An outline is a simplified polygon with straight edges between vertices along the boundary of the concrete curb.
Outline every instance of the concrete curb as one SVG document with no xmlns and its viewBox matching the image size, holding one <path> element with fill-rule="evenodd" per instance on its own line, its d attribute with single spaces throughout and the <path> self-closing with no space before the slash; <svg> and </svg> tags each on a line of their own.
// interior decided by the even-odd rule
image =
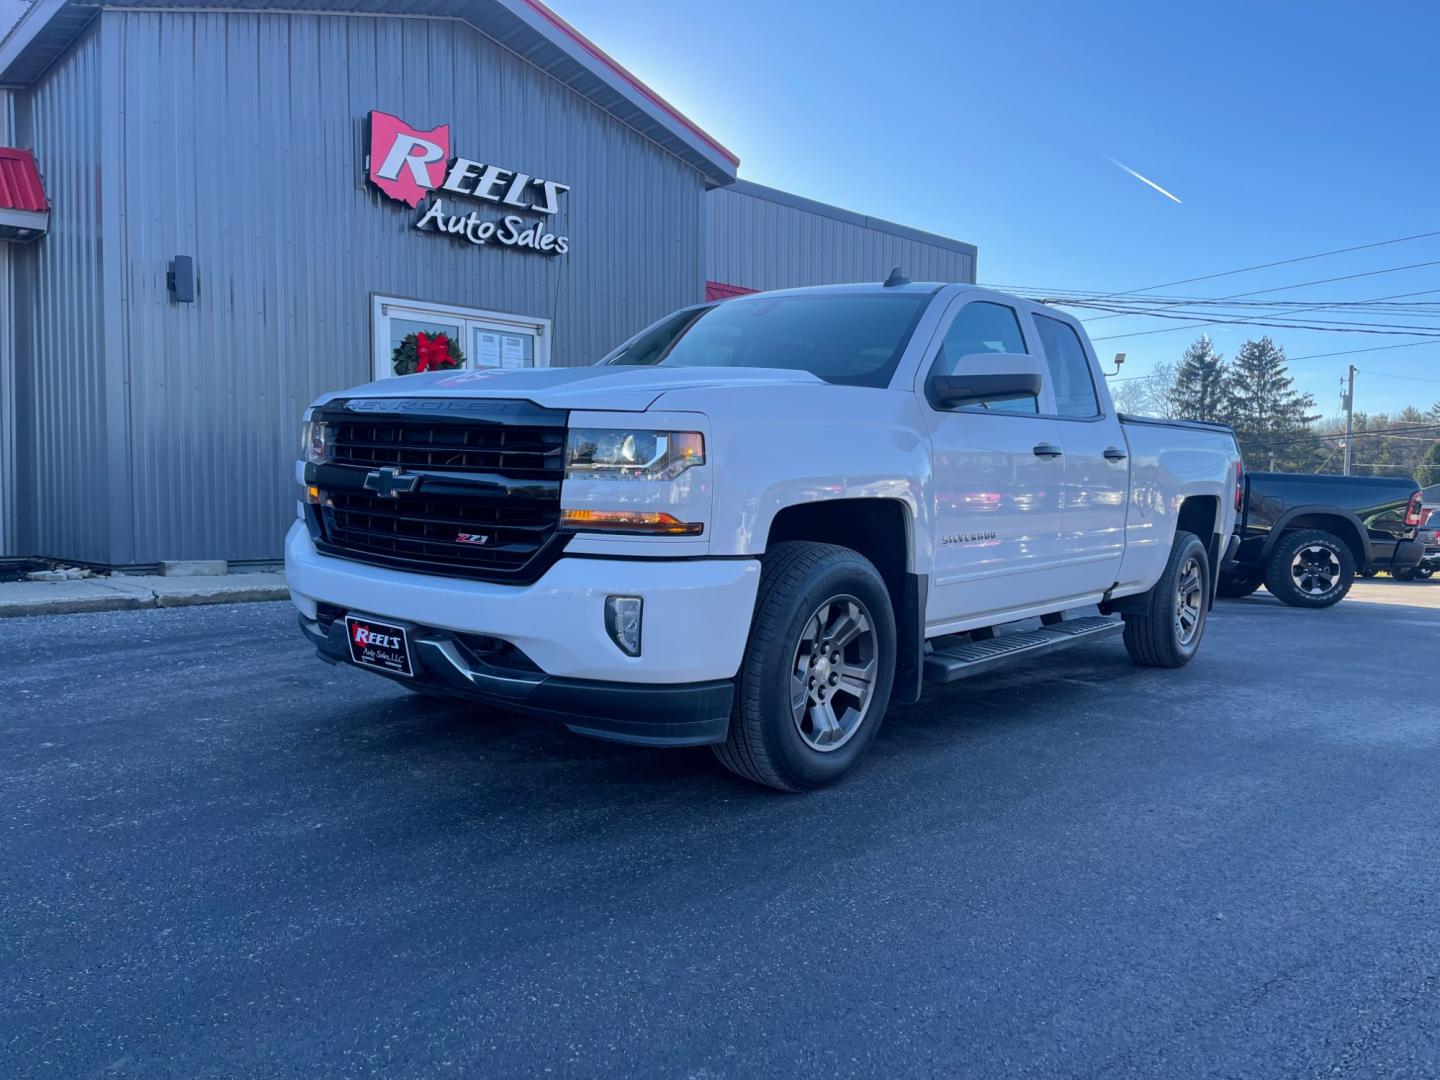
<svg viewBox="0 0 1440 1080">
<path fill-rule="evenodd" d="M 205 577 L 121 576 L 58 582 L 20 582 L 0 583 L 0 618 L 60 614 L 89 613 L 146 608 L 274 601 L 288 599 L 289 593 L 281 573 L 256 573 Z"/>
</svg>

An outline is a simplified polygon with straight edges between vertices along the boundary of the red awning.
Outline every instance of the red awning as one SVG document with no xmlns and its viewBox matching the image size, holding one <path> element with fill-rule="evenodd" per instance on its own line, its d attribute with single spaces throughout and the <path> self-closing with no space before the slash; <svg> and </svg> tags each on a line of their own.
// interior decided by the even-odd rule
<svg viewBox="0 0 1440 1080">
<path fill-rule="evenodd" d="M 32 242 L 44 235 L 48 227 L 49 207 L 35 158 L 30 150 L 0 146 L 0 241 L 19 242 Z"/>
<path fill-rule="evenodd" d="M 38 168 L 31 150 L 0 147 L 0 209 L 37 212 L 44 212 L 49 209 Z"/>
<path fill-rule="evenodd" d="M 706 301 L 714 301 L 728 299 L 738 296 L 752 294 L 758 290 L 743 286 L 707 280 L 706 285 Z"/>
</svg>

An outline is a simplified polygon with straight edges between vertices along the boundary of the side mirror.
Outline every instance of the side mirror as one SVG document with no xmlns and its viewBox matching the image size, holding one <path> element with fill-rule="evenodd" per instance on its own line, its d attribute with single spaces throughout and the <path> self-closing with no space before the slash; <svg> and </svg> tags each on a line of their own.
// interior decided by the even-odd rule
<svg viewBox="0 0 1440 1080">
<path fill-rule="evenodd" d="M 1042 386 L 1042 374 L 1038 358 L 1025 354 L 997 353 L 976 353 L 963 356 L 955 366 L 955 374 L 931 376 L 926 387 L 930 401 L 936 408 L 949 408 L 983 402 L 995 402 L 1038 397 Z"/>
</svg>

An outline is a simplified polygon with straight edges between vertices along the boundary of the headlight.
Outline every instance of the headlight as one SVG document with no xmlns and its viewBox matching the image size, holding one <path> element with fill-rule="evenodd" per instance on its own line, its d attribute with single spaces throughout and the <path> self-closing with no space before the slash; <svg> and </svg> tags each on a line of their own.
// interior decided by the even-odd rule
<svg viewBox="0 0 1440 1080">
<path fill-rule="evenodd" d="M 695 432 L 632 431 L 582 428 L 569 431 L 566 450 L 566 478 L 624 479 L 629 480 L 672 480 L 692 466 L 704 464 L 704 447 L 702 434 Z"/>
<path fill-rule="evenodd" d="M 326 421 L 306 421 L 303 426 L 302 435 L 302 456 L 304 461 L 311 464 L 322 464 L 329 460 L 333 447 L 333 430 Z"/>
</svg>

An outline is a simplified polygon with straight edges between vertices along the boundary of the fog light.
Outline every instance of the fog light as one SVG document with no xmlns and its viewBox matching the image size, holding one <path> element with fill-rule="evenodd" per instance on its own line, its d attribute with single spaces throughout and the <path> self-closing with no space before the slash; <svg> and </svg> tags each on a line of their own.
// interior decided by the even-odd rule
<svg viewBox="0 0 1440 1080">
<path fill-rule="evenodd" d="M 612 596 L 607 597 L 605 604 L 605 621 L 608 634 L 619 648 L 629 656 L 639 656 L 641 652 L 641 638 L 643 598 L 634 596 Z"/>
</svg>

